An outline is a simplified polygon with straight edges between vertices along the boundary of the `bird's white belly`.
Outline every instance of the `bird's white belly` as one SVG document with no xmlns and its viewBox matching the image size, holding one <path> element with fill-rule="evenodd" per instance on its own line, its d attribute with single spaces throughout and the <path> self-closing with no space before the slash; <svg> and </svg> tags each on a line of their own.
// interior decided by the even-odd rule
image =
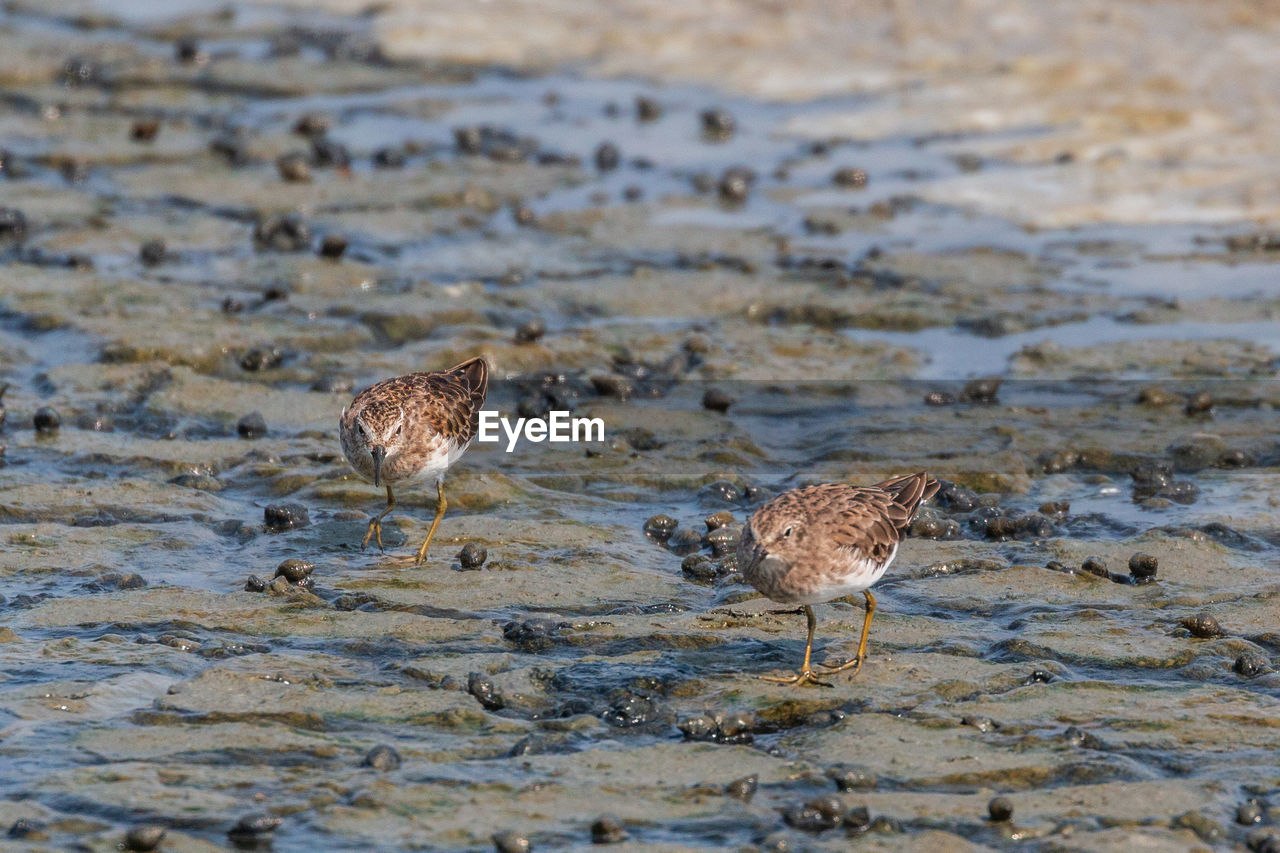
<svg viewBox="0 0 1280 853">
<path fill-rule="evenodd" d="M 841 573 L 831 575 L 827 582 L 818 581 L 793 600 L 800 604 L 819 604 L 866 590 L 878 581 L 887 570 L 896 555 L 897 545 L 882 563 L 866 558 L 851 560 Z"/>
</svg>

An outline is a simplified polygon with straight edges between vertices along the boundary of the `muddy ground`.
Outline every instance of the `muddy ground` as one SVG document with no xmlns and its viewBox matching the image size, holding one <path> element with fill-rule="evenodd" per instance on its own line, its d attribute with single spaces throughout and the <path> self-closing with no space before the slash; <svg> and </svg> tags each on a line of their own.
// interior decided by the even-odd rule
<svg viewBox="0 0 1280 853">
<path fill-rule="evenodd" d="M 1033 118 L 1014 126 L 888 132 L 871 120 L 893 103 L 854 86 L 772 92 L 670 63 L 649 83 L 619 46 L 615 65 L 584 64 L 566 34 L 535 57 L 405 50 L 409 3 L 368 14 L 193 5 L 177 18 L 138 4 L 58 9 L 15 1 L 0 15 L 0 383 L 6 383 L 0 445 L 0 825 L 14 850 L 115 850 L 132 828 L 165 827 L 164 850 L 201 851 L 256 844 L 282 851 L 494 848 L 585 849 L 602 840 L 622 849 L 1263 849 L 1278 820 L 1278 441 L 1276 237 L 1254 210 L 1155 216 L 1023 204 L 1020 187 L 1043 187 L 1044 169 L 1006 149 L 1053 136 Z M 727 556 L 735 529 L 766 497 L 802 483 L 871 481 L 923 468 L 948 482 L 881 583 L 867 666 L 830 689 L 787 689 L 756 678 L 796 666 L 804 621 L 755 595 Z M 444 367 L 479 353 L 492 364 L 494 406 L 509 415 L 563 408 L 605 421 L 604 442 L 473 447 L 449 476 L 450 509 L 424 566 L 410 560 L 435 504 L 431 493 L 402 493 L 381 553 L 358 546 L 379 494 L 349 471 L 336 440 L 337 416 L 356 390 L 391 374 Z M 863 616 L 858 599 L 819 607 L 818 660 L 849 656 Z M 314 564 L 307 587 L 272 577 L 289 558 Z M 951 190 L 980 181 L 999 203 L 969 203 Z M 457 552 L 468 542 L 488 549 L 480 569 L 465 572 Z M 1012 820 L 990 818 L 994 796 L 1012 804 Z"/>
</svg>

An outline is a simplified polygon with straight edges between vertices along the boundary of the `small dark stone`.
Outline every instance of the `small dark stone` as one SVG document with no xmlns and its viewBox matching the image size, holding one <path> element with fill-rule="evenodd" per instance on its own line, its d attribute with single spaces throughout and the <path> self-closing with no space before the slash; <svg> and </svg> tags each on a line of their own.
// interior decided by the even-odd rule
<svg viewBox="0 0 1280 853">
<path fill-rule="evenodd" d="M 334 234 L 329 234 L 322 239 L 319 250 L 319 254 L 323 257 L 335 260 L 341 258 L 344 254 L 348 247 L 348 238 L 342 235 Z"/>
<path fill-rule="evenodd" d="M 25 818 L 20 818 L 9 827 L 7 834 L 9 838 L 37 841 L 47 840 L 48 836 L 45 830 L 45 825 L 41 822 Z"/>
<path fill-rule="evenodd" d="M 204 55 L 200 47 L 199 42 L 193 37 L 187 36 L 178 39 L 175 43 L 174 52 L 175 58 L 180 62 L 184 64 L 195 64 L 203 59 Z"/>
<path fill-rule="evenodd" d="M 715 388 L 708 388 L 704 394 L 702 400 L 702 405 L 705 409 L 722 413 L 727 412 L 730 407 L 734 402 L 734 399 L 721 389 Z"/>
<path fill-rule="evenodd" d="M 1061 562 L 1054 560 L 1050 560 L 1045 564 L 1045 568 L 1054 571 L 1060 572 L 1066 574 L 1074 574 L 1076 569 Z"/>
<path fill-rule="evenodd" d="M 948 481 L 939 480 L 940 487 L 934 498 L 934 504 L 949 511 L 960 513 L 970 512 L 978 506 L 978 497 L 973 491 Z"/>
<path fill-rule="evenodd" d="M 351 163 L 351 154 L 344 144 L 323 136 L 312 138 L 310 160 L 310 164 L 317 168 L 333 168 L 341 170 L 348 169 Z"/>
<path fill-rule="evenodd" d="M 664 514 L 653 516 L 646 520 L 643 526 L 643 530 L 648 537 L 662 542 L 666 542 L 678 527 L 678 520 Z"/>
<path fill-rule="evenodd" d="M 274 215 L 261 218 L 256 222 L 253 234 L 255 248 L 264 251 L 297 252 L 309 249 L 311 241 L 310 230 L 300 216 L 294 213 L 283 215 Z"/>
<path fill-rule="evenodd" d="M 718 186 L 719 195 L 722 200 L 731 204 L 740 204 L 745 202 L 749 196 L 755 179 L 755 174 L 751 169 L 741 166 L 735 166 L 727 169 L 722 174 Z"/>
<path fill-rule="evenodd" d="M 988 804 L 988 812 L 990 819 L 994 822 L 1008 822 L 1012 817 L 1014 810 L 1012 802 L 1007 798 L 1002 796 L 991 799 Z"/>
<path fill-rule="evenodd" d="M 505 707 L 505 701 L 501 694 L 494 686 L 492 680 L 475 671 L 468 674 L 467 690 L 486 710 L 495 711 Z"/>
<path fill-rule="evenodd" d="M 532 849 L 529 839 L 522 834 L 513 830 L 508 830 L 495 833 L 491 837 L 496 853 L 528 853 Z"/>
<path fill-rule="evenodd" d="M 717 480 L 699 489 L 699 495 L 710 498 L 715 501 L 726 503 L 740 503 L 743 498 L 743 491 L 731 482 L 724 480 Z"/>
<path fill-rule="evenodd" d="M 513 340 L 518 344 L 526 344 L 535 342 L 544 336 L 546 332 L 546 323 L 540 318 L 536 318 L 525 322 L 518 326 L 515 332 Z"/>
<path fill-rule="evenodd" d="M 845 814 L 843 820 L 845 827 L 846 833 L 850 835 L 857 835 L 868 831 L 871 825 L 871 818 L 868 810 L 866 806 L 860 806 L 849 809 Z"/>
<path fill-rule="evenodd" d="M 155 266 L 163 263 L 166 258 L 167 248 L 164 241 L 158 239 L 145 242 L 140 246 L 139 253 L 140 260 L 144 265 L 151 266 Z"/>
<path fill-rule="evenodd" d="M 268 431 L 264 416 L 256 411 L 242 417 L 237 424 L 237 432 L 240 437 L 246 439 L 256 439 L 266 436 Z"/>
<path fill-rule="evenodd" d="M 945 406 L 954 404 L 956 401 L 956 396 L 947 392 L 938 391 L 934 391 L 925 395 L 924 400 L 924 404 L 932 406 Z"/>
<path fill-rule="evenodd" d="M 28 229 L 26 217 L 20 209 L 0 206 L 0 240 L 20 241 L 24 239 Z"/>
<path fill-rule="evenodd" d="M 1253 678 L 1268 671 L 1270 667 L 1266 658 L 1256 653 L 1246 652 L 1239 655 L 1233 665 L 1233 671 L 1245 678 Z"/>
<path fill-rule="evenodd" d="M 1185 413 L 1189 416 L 1211 413 L 1214 403 L 1212 396 L 1206 391 L 1201 391 L 1190 395 L 1186 401 L 1184 409 Z"/>
<path fill-rule="evenodd" d="M 290 558 L 283 561 L 278 565 L 273 577 L 283 577 L 291 583 L 300 584 L 309 579 L 315 568 L 315 564 L 306 560 L 295 558 Z"/>
<path fill-rule="evenodd" d="M 596 393 L 602 396 L 614 397 L 624 401 L 630 398 L 634 390 L 632 385 L 625 377 L 615 374 L 595 374 L 588 379 Z"/>
<path fill-rule="evenodd" d="M 299 503 L 290 502 L 282 504 L 269 505 L 264 508 L 264 523 L 269 530 L 276 531 L 305 527 L 310 524 L 309 514 L 305 506 Z"/>
<path fill-rule="evenodd" d="M 74 56 L 65 61 L 62 71 L 62 82 L 69 87 L 75 87 L 98 81 L 100 77 L 100 69 L 90 58 Z"/>
<path fill-rule="evenodd" d="M 794 805 L 784 810 L 783 819 L 788 825 L 805 832 L 818 833 L 834 828 L 842 823 L 844 808 L 840 800 L 835 796 L 816 798 L 802 805 Z"/>
<path fill-rule="evenodd" d="M 741 538 L 742 532 L 738 526 L 724 526 L 709 532 L 705 537 L 714 557 L 722 557 L 736 552 L 737 546 Z"/>
<path fill-rule="evenodd" d="M 1064 516 L 1069 512 L 1070 506 L 1069 502 L 1064 500 L 1043 503 L 1038 509 L 1040 513 L 1046 516 Z"/>
<path fill-rule="evenodd" d="M 33 426 L 36 432 L 42 434 L 51 434 L 59 430 L 60 426 L 60 417 L 56 411 L 51 407 L 42 407 L 36 411 L 33 417 Z"/>
<path fill-rule="evenodd" d="M 1158 566 L 1158 559 L 1154 556 L 1141 552 L 1137 552 L 1130 557 L 1128 565 L 1130 573 L 1135 580 L 1148 581 L 1156 577 Z"/>
<path fill-rule="evenodd" d="M 1251 853 L 1280 853 L 1280 837 L 1274 833 L 1269 831 L 1259 829 L 1249 834 L 1246 840 L 1246 846 Z"/>
<path fill-rule="evenodd" d="M 651 97 L 641 95 L 636 97 L 635 104 L 637 118 L 641 121 L 654 121 L 661 117 L 662 113 L 662 108 L 660 103 Z"/>
<path fill-rule="evenodd" d="M 997 394 L 1002 381 L 1001 377 L 988 377 L 969 381 L 964 385 L 959 398 L 961 402 L 991 404 L 998 402 Z"/>
<path fill-rule="evenodd" d="M 1110 578 L 1110 573 L 1106 563 L 1102 558 L 1095 556 L 1090 556 L 1085 559 L 1081 565 L 1081 569 L 1086 572 L 1104 578 Z"/>
<path fill-rule="evenodd" d="M 406 163 L 406 156 L 404 150 L 399 147 L 384 147 L 375 151 L 372 157 L 373 165 L 378 168 L 389 169 L 403 168 Z"/>
<path fill-rule="evenodd" d="M 981 732 L 986 733 L 993 731 L 997 727 L 994 721 L 989 717 L 974 715 L 964 715 L 961 720 L 962 725 L 974 728 Z"/>
<path fill-rule="evenodd" d="M 621 823 L 617 818 L 610 815 L 600 817 L 593 822 L 590 827 L 592 842 L 598 844 L 604 844 L 619 843 L 627 838 L 627 834 Z"/>
<path fill-rule="evenodd" d="M 833 781 L 839 791 L 843 792 L 873 790 L 878 786 L 879 780 L 874 771 L 865 766 L 840 763 L 829 766 L 825 771 L 825 775 Z"/>
<path fill-rule="evenodd" d="M 568 627 L 567 623 L 546 619 L 527 619 L 529 620 L 507 622 L 503 626 L 503 637 L 523 651 L 533 653 L 547 649 L 554 644 L 559 633 L 563 628 Z"/>
<path fill-rule="evenodd" d="M 228 133 L 214 138 L 209 145 L 209 150 L 222 158 L 227 165 L 234 167 L 244 166 L 251 161 L 246 142 L 240 135 Z"/>
<path fill-rule="evenodd" d="M 725 786 L 724 793 L 729 796 L 744 801 L 749 801 L 755 795 L 758 785 L 758 774 L 752 774 L 732 781 Z"/>
<path fill-rule="evenodd" d="M 720 108 L 712 108 L 703 111 L 700 116 L 704 137 L 714 141 L 724 141 L 732 136 L 736 128 L 735 118 L 728 112 Z"/>
<path fill-rule="evenodd" d="M 1206 611 L 1202 611 L 1196 615 L 1179 620 L 1179 624 L 1190 632 L 1191 636 L 1197 638 L 1216 638 L 1227 635 L 1216 618 Z"/>
<path fill-rule="evenodd" d="M 397 769 L 401 766 L 402 760 L 398 751 L 389 745 L 380 744 L 373 747 L 364 754 L 361 765 L 381 771 L 391 771 Z"/>
<path fill-rule="evenodd" d="M 708 532 L 724 527 L 734 523 L 735 519 L 731 511 L 725 510 L 720 510 L 705 517 L 704 522 L 707 528 Z"/>
<path fill-rule="evenodd" d="M 513 218 L 517 225 L 524 226 L 530 226 L 536 221 L 536 217 L 532 209 L 525 205 L 517 205 L 513 211 Z"/>
<path fill-rule="evenodd" d="M 709 582 L 714 580 L 718 574 L 716 566 L 709 557 L 704 554 L 697 553 L 686 556 L 681 563 L 681 570 L 683 575 L 692 580 L 700 582 Z"/>
<path fill-rule="evenodd" d="M 129 829 L 125 836 L 124 843 L 124 848 L 129 851 L 134 851 L 138 853 L 147 853 L 156 849 L 165 836 L 167 831 L 162 827 L 153 825 L 140 825 Z"/>
<path fill-rule="evenodd" d="M 160 122 L 155 119 L 140 119 L 131 126 L 130 137 L 132 141 L 143 143 L 148 143 L 152 142 L 157 138 L 160 128 Z"/>
<path fill-rule="evenodd" d="M 483 136 L 481 128 L 476 126 L 457 127 L 453 130 L 456 149 L 464 154 L 473 155 L 481 153 L 483 149 Z"/>
<path fill-rule="evenodd" d="M 331 125 L 329 118 L 321 113 L 303 113 L 292 126 L 292 133 L 310 138 L 325 136 Z"/>
<path fill-rule="evenodd" d="M 250 574 L 247 579 L 244 588 L 245 591 L 259 593 L 265 592 L 268 585 L 267 581 L 254 574 Z"/>
<path fill-rule="evenodd" d="M 681 556 L 695 552 L 702 547 L 703 541 L 702 535 L 697 531 L 691 528 L 681 528 L 674 532 L 667 540 L 667 546 L 674 553 Z"/>
<path fill-rule="evenodd" d="M 1054 673 L 1040 669 L 1036 669 L 1031 672 L 1026 681 L 1031 684 L 1043 684 L 1050 683 L 1056 679 Z"/>
<path fill-rule="evenodd" d="M 241 817 L 238 821 L 228 832 L 228 836 L 233 840 L 250 840 L 273 833 L 281 824 L 281 818 L 265 813 L 254 813 Z"/>
<path fill-rule="evenodd" d="M 859 168 L 845 167 L 837 170 L 834 174 L 832 180 L 838 186 L 849 188 L 860 188 L 865 187 L 868 181 L 868 176 L 865 170 Z"/>
<path fill-rule="evenodd" d="M 623 189 L 623 197 L 625 201 L 634 203 L 640 200 L 643 196 L 643 188 L 637 185 L 629 185 Z"/>
<path fill-rule="evenodd" d="M 240 360 L 240 365 L 243 370 L 250 372 L 257 372 L 279 366 L 283 360 L 283 353 L 273 348 L 255 347 L 244 353 Z"/>
<path fill-rule="evenodd" d="M 310 182 L 312 178 L 308 158 L 303 153 L 293 152 L 282 155 L 277 161 L 277 169 L 282 179 L 288 182 Z"/>
<path fill-rule="evenodd" d="M 617 146 L 610 142 L 603 142 L 597 148 L 594 155 L 594 159 L 597 169 L 601 171 L 611 171 L 618 168 L 620 160 L 620 154 Z"/>
<path fill-rule="evenodd" d="M 458 557 L 461 567 L 466 570 L 473 570 L 481 568 L 486 561 L 488 556 L 487 549 L 473 542 L 465 544 L 458 554 Z"/>
<path fill-rule="evenodd" d="M 1264 818 L 1266 810 L 1258 800 L 1251 799 L 1237 806 L 1236 815 L 1236 823 L 1243 825 L 1254 825 L 1262 822 Z"/>
<path fill-rule="evenodd" d="M 1013 538 L 1017 531 L 1015 519 L 1005 516 L 996 516 L 986 519 L 984 533 L 987 538 L 1000 541 Z"/>
</svg>

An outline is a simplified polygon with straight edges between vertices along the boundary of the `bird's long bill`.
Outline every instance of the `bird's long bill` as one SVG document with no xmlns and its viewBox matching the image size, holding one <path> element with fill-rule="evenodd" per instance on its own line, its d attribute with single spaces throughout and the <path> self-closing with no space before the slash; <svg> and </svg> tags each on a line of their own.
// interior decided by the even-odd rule
<svg viewBox="0 0 1280 853">
<path fill-rule="evenodd" d="M 385 456 L 385 449 L 379 446 L 371 446 L 370 451 L 373 461 L 374 483 L 375 487 L 381 486 L 381 471 Z"/>
</svg>

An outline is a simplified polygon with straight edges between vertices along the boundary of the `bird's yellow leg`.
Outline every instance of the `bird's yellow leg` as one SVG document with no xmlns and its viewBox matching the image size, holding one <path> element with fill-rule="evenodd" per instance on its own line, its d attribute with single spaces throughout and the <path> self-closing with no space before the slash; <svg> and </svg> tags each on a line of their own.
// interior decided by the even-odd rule
<svg viewBox="0 0 1280 853">
<path fill-rule="evenodd" d="M 366 546 L 372 537 L 376 537 L 376 542 L 380 550 L 384 550 L 381 537 L 382 519 L 394 509 L 396 504 L 390 485 L 386 485 L 386 490 L 388 503 L 384 510 L 370 520 L 368 528 L 361 544 L 362 551 Z"/>
<path fill-rule="evenodd" d="M 810 605 L 804 605 L 808 626 L 806 647 L 801 670 L 793 676 L 787 677 L 759 676 L 764 680 L 776 683 L 799 686 L 809 684 L 831 687 L 830 683 L 819 680 L 811 668 L 811 658 L 812 646 L 816 625 L 816 617 Z"/>
<path fill-rule="evenodd" d="M 438 499 L 436 513 L 425 540 L 418 550 L 415 563 L 422 564 L 429 546 L 447 507 L 447 502 L 443 488 L 443 479 L 437 482 L 438 494 Z"/>
<path fill-rule="evenodd" d="M 853 667 L 855 676 L 859 671 L 865 656 L 871 622 L 876 608 L 876 600 L 869 590 L 863 590 L 866 601 L 866 609 L 857 656 L 855 659 L 838 666 L 833 667 L 822 664 L 822 666 L 830 672 L 840 672 Z"/>
</svg>

